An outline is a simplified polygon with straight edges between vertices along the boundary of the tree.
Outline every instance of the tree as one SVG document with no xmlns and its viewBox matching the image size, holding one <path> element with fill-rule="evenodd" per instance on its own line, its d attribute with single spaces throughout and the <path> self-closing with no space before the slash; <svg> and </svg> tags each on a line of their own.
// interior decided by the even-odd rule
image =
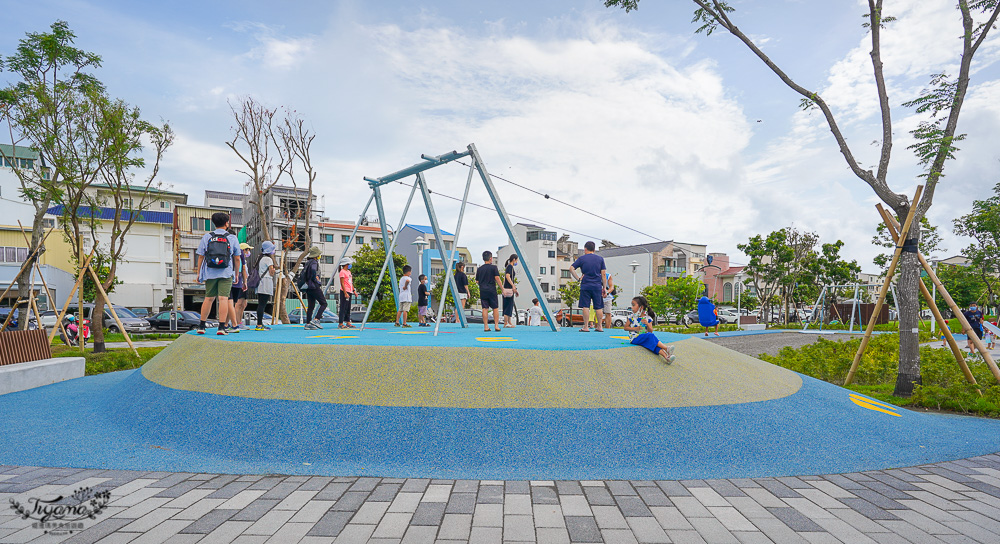
<svg viewBox="0 0 1000 544">
<path fill-rule="evenodd" d="M 440 301 L 445 280 L 445 270 L 435 275 L 430 294 L 432 300 Z M 470 300 L 473 301 L 479 300 L 479 296 L 480 292 L 478 283 L 474 281 L 470 281 L 468 286 L 471 293 Z M 445 303 L 445 308 L 454 308 L 454 304 L 452 295 L 449 288 L 447 292 Z"/>
<path fill-rule="evenodd" d="M 762 317 L 765 321 L 770 317 L 773 299 L 779 292 L 786 279 L 790 264 L 794 258 L 794 250 L 787 243 L 788 234 L 786 230 L 782 229 L 769 233 L 766 238 L 756 235 L 745 244 L 738 244 L 737 248 L 749 257 L 749 261 L 743 271 L 749 275 L 749 282 L 762 303 L 759 309 Z"/>
<path fill-rule="evenodd" d="M 311 148 L 315 135 L 305 125 L 305 121 L 293 112 L 287 111 L 282 124 L 278 128 L 281 143 L 277 148 L 279 156 L 279 162 L 283 162 L 282 158 L 288 155 L 287 166 L 287 174 L 294 190 L 298 193 L 298 185 L 294 163 L 298 162 L 306 178 L 306 204 L 304 214 L 304 247 L 308 250 L 312 244 L 311 228 L 312 212 L 313 187 L 317 174 L 311 162 Z M 294 221 L 289 238 L 285 243 L 285 250 L 291 249 L 293 241 L 298 239 L 298 217 Z M 302 251 L 290 271 L 296 271 L 307 255 L 307 251 Z M 281 303 L 278 313 L 279 318 L 285 323 L 289 322 L 285 306 Z M 283 297 L 287 295 L 291 281 L 285 281 L 283 285 Z"/>
<path fill-rule="evenodd" d="M 126 241 L 128 234 L 156 199 L 156 192 L 162 185 L 157 179 L 160 164 L 166 149 L 173 143 L 173 132 L 167 123 L 157 126 L 142 119 L 140 110 L 120 100 L 102 102 L 101 128 L 108 134 L 108 159 L 99 174 L 107 193 L 92 192 L 87 196 L 88 206 L 92 212 L 106 207 L 115 210 L 110 221 L 96 219 L 93 212 L 88 223 L 91 237 L 97 249 L 94 253 L 106 257 L 107 269 L 94 267 L 107 293 L 117 282 L 117 271 L 127 246 Z M 104 305 L 111 303 L 98 294 L 92 316 L 94 333 L 94 352 L 104 352 Z M 154 156 L 149 175 L 137 183 L 135 170 L 147 167 L 145 158 L 141 156 L 146 139 L 152 143 Z M 99 242 L 106 230 L 107 244 Z"/>
<path fill-rule="evenodd" d="M 787 246 L 791 251 L 787 265 L 787 269 L 780 281 L 781 291 L 781 297 L 783 304 L 783 322 L 787 325 L 789 304 L 796 306 L 803 297 L 808 298 L 811 294 L 814 301 L 818 294 L 816 270 L 817 254 L 814 249 L 820 237 L 815 233 L 799 231 L 793 227 L 785 227 L 784 232 Z"/>
<path fill-rule="evenodd" d="M 580 293 L 580 286 L 579 281 L 568 281 L 565 285 L 558 288 L 558 292 L 564 305 L 570 308 L 574 307 L 579 299 Z"/>
<path fill-rule="evenodd" d="M 677 278 L 668 278 L 664 285 L 648 285 L 640 292 L 649 302 L 650 308 L 658 317 L 658 322 L 664 321 L 671 315 L 679 318 L 696 307 L 699 296 L 704 292 L 705 286 L 699 279 L 692 276 L 684 276 Z"/>
<path fill-rule="evenodd" d="M 91 137 L 82 129 L 90 109 L 86 107 L 90 97 L 103 91 L 103 84 L 86 70 L 100 67 L 101 59 L 98 55 L 73 47 L 75 35 L 64 21 L 55 21 L 47 33 L 30 33 L 20 41 L 16 53 L 7 57 L 0 56 L 0 67 L 18 75 L 21 80 L 0 90 L 0 122 L 6 124 L 12 146 L 23 145 L 37 152 L 43 164 L 20 160 L 15 156 L 3 156 L 19 180 L 21 197 L 34 206 L 28 264 L 18 280 L 18 299 L 28 301 L 32 263 L 45 250 L 41 243 L 44 233 L 44 217 L 51 204 L 60 197 L 63 182 L 80 174 L 67 167 L 69 155 L 78 147 L 65 145 Z M 22 328 L 29 322 L 21 319 Z"/>
<path fill-rule="evenodd" d="M 971 266 L 951 265 L 942 265 L 936 270 L 940 280 L 959 307 L 963 308 L 981 299 L 985 293 L 985 285 L 975 268 Z M 936 301 L 939 307 L 946 307 L 946 303 L 939 294 Z"/>
<path fill-rule="evenodd" d="M 971 267 L 979 277 L 986 291 L 990 306 L 996 306 L 998 301 L 998 263 L 1000 263 L 1000 182 L 994 188 L 994 196 L 987 199 L 974 201 L 971 212 L 954 220 L 954 233 L 973 238 L 974 242 L 963 251 L 963 255 L 970 260 Z"/>
<path fill-rule="evenodd" d="M 927 217 L 922 217 L 920 221 L 920 240 L 918 244 L 919 249 L 922 254 L 928 257 L 939 251 L 944 251 L 944 248 L 940 247 L 942 239 L 938 231 L 938 227 L 931 224 Z M 880 246 L 892 250 L 896 247 L 896 243 L 892 239 L 885 224 L 881 222 L 876 226 L 876 233 L 872 240 L 873 245 Z M 891 254 L 882 253 L 873 258 L 873 263 L 881 269 L 881 275 L 884 276 L 891 259 Z"/>
<path fill-rule="evenodd" d="M 958 60 L 958 76 L 938 72 L 929 76 L 929 84 L 918 97 L 903 103 L 925 117 L 911 133 L 917 141 L 911 147 L 924 169 L 923 178 L 925 189 L 919 202 L 910 202 L 908 195 L 892 191 L 887 180 L 891 156 L 893 133 L 890 102 L 881 54 L 881 33 L 895 18 L 883 14 L 883 0 L 868 0 L 865 28 L 871 39 L 870 55 L 881 120 L 881 138 L 876 140 L 880 153 L 876 169 L 866 169 L 858 162 L 831 109 L 819 93 L 802 86 L 776 64 L 734 21 L 735 9 L 725 0 L 692 0 L 695 6 L 693 22 L 699 25 L 696 32 L 710 35 L 720 27 L 737 38 L 791 89 L 800 96 L 802 108 L 820 110 L 850 170 L 874 191 L 877 196 L 893 210 L 902 224 L 914 205 L 914 220 L 919 223 L 931 205 L 946 162 L 959 150 L 955 144 L 966 136 L 957 132 L 959 118 L 969 86 L 973 59 L 1000 16 L 1000 0 L 957 0 L 961 23 L 962 51 Z M 895 396 L 911 396 L 914 383 L 920 383 L 919 337 L 916 333 L 919 319 L 919 261 L 914 253 L 905 252 L 901 254 L 899 286 L 900 329 L 900 349 Z M 628 12 L 637 9 L 639 0 L 605 0 L 605 5 L 621 7 Z M 919 242 L 920 231 L 909 234 L 914 243 Z M 977 23 L 973 12 L 985 16 Z"/>
<path fill-rule="evenodd" d="M 373 242 L 369 244 L 361 245 L 353 256 L 352 277 L 355 288 L 360 296 L 371 302 L 375 300 L 392 299 L 391 275 L 387 269 L 380 286 L 378 293 L 373 296 L 374 289 L 386 258 L 386 252 L 382 242 Z M 403 256 L 393 252 L 393 263 L 396 269 L 396 277 L 402 277 L 402 269 L 407 263 L 407 259 Z"/>
</svg>

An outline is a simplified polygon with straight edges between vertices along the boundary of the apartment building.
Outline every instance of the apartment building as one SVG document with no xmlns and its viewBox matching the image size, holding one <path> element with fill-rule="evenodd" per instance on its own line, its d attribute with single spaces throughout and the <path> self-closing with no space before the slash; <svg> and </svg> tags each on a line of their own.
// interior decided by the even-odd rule
<svg viewBox="0 0 1000 544">
<path fill-rule="evenodd" d="M 537 225 L 518 223 L 512 229 L 523 254 L 524 262 L 520 262 L 516 273 L 518 277 L 518 295 L 515 299 L 515 306 L 519 309 L 531 308 L 535 295 L 525 277 L 529 273 L 536 279 L 543 296 L 549 305 L 558 305 L 562 302 L 558 289 L 561 280 L 560 276 L 562 268 L 558 248 L 559 240 L 556 232 Z M 513 246 L 509 243 L 497 249 L 496 264 L 503 274 L 503 265 L 509 256 L 515 253 Z"/>
</svg>

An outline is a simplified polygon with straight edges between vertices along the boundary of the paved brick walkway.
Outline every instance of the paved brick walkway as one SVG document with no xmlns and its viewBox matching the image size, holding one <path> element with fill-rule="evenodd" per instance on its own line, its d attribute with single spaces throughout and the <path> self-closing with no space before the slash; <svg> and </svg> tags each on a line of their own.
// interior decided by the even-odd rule
<svg viewBox="0 0 1000 544">
<path fill-rule="evenodd" d="M 0 543 L 92 542 L 133 543 L 383 543 L 531 542 L 680 543 L 945 543 L 1000 541 L 1000 454 L 913 468 L 838 475 L 732 480 L 657 481 L 487 481 L 162 473 L 0 466 L 0 500 L 4 502 L 71 493 L 81 487 L 111 490 L 111 505 L 82 531 L 70 536 L 47 535 L 7 509 L 0 514 Z"/>
</svg>

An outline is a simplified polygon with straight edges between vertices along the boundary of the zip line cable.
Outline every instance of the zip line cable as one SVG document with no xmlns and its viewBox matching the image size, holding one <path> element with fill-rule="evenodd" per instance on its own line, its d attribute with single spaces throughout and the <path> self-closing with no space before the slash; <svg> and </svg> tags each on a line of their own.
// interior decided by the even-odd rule
<svg viewBox="0 0 1000 544">
<path fill-rule="evenodd" d="M 636 229 L 611 219 L 579 207 L 573 204 L 554 197 L 547 193 L 542 192 L 520 184 L 491 173 L 490 176 L 515 186 L 543 197 L 548 200 L 551 200 L 592 216 L 655 240 L 660 241 L 661 238 Z M 459 160 L 455 160 L 454 162 L 470 168 L 472 166 Z"/>
</svg>

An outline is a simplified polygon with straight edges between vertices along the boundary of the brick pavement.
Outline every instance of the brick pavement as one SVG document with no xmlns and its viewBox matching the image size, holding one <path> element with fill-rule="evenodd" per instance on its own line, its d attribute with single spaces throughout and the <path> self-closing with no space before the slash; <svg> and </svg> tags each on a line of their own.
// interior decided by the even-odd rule
<svg viewBox="0 0 1000 544">
<path fill-rule="evenodd" d="M 82 486 L 111 490 L 111 503 L 105 512 L 73 536 L 46 535 L 10 510 L 0 511 L 0 543 L 265 543 L 480 543 L 535 542 L 542 544 L 575 542 L 748 544 L 755 543 L 994 543 L 1000 541 L 1000 455 L 994 455 L 910 468 L 837 475 L 721 480 L 645 481 L 495 481 L 208 474 L 117 471 L 0 466 L 0 500 L 28 501 L 29 497 L 71 493 Z"/>
</svg>

